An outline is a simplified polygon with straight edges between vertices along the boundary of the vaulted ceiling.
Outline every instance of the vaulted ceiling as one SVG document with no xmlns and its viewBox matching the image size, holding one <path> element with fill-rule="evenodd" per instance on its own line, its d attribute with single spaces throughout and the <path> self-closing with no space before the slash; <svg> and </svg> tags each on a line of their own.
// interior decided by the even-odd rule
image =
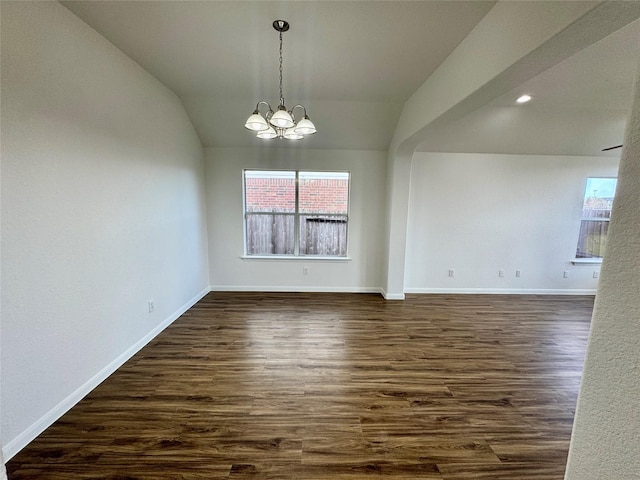
<svg viewBox="0 0 640 480">
<path fill-rule="evenodd" d="M 71 1 L 62 3 L 178 95 L 205 146 L 230 147 L 261 145 L 242 125 L 259 100 L 278 103 L 278 34 L 270 24 L 279 17 L 291 22 L 291 29 L 284 34 L 284 93 L 287 106 L 303 102 L 320 132 L 291 146 L 317 148 L 387 150 L 405 101 L 447 57 L 493 6 L 493 1 L 209 1 Z M 621 140 L 638 56 L 638 20 L 623 29 L 455 123 L 445 127 L 424 144 L 424 150 L 523 153 L 597 154 L 600 148 Z M 522 107 L 514 107 L 513 100 L 521 90 L 534 94 L 534 102 Z"/>
</svg>

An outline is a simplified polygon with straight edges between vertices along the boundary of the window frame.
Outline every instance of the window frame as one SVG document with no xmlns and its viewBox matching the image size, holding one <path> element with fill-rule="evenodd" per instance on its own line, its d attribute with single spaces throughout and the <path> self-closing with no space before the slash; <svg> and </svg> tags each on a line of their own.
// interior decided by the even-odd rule
<svg viewBox="0 0 640 480">
<path fill-rule="evenodd" d="M 347 170 L 317 170 L 295 169 L 275 169 L 243 168 L 242 173 L 242 193 L 243 215 L 243 259 L 294 259 L 317 260 L 350 260 L 349 253 L 349 226 L 351 218 L 350 212 L 351 208 L 351 172 Z M 247 212 L 247 202 L 246 172 L 272 172 L 295 173 L 294 184 L 295 191 L 294 212 Z M 337 174 L 347 174 L 347 213 L 301 213 L 299 206 L 299 187 L 300 173 Z M 248 236 L 247 221 L 248 215 L 279 215 L 294 216 L 294 254 L 248 254 Z M 346 218 L 345 255 L 330 255 L 304 254 L 300 253 L 300 215 L 304 216 L 317 215 Z"/>
</svg>

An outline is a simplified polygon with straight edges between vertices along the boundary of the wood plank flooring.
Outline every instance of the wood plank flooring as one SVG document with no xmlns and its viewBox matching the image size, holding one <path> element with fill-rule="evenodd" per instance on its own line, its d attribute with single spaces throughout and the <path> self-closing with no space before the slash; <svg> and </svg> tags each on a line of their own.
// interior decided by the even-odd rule
<svg viewBox="0 0 640 480">
<path fill-rule="evenodd" d="M 405 302 L 385 301 L 379 295 L 350 294 L 210 293 L 8 463 L 9 479 L 146 479 L 309 480 L 374 478 L 444 480 L 562 480 L 564 471 L 593 303 L 593 297 L 409 295 Z"/>
</svg>

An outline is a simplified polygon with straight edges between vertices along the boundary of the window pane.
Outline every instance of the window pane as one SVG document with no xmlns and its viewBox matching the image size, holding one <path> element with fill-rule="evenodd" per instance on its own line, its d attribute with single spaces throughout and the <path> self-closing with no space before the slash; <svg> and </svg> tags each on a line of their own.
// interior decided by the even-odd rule
<svg viewBox="0 0 640 480">
<path fill-rule="evenodd" d="M 299 172 L 299 210 L 300 214 L 307 213 L 348 214 L 348 205 L 349 173 L 345 172 Z"/>
<path fill-rule="evenodd" d="M 295 172 L 291 171 L 245 171 L 245 212 L 268 212 L 291 213 L 295 213 Z"/>
<path fill-rule="evenodd" d="M 582 220 L 579 237 L 576 258 L 599 258 L 603 257 L 604 252 L 606 245 L 609 221 L 598 221 Z"/>
<path fill-rule="evenodd" d="M 295 242 L 294 235 L 294 215 L 260 214 L 254 214 L 246 213 L 246 247 L 248 255 L 293 255 Z"/>
<path fill-rule="evenodd" d="M 329 215 L 300 215 L 299 219 L 300 223 L 299 229 L 300 237 L 300 255 L 346 256 L 347 244 L 347 217 L 344 215 L 335 216 Z"/>
<path fill-rule="evenodd" d="M 615 192 L 617 180 L 616 178 L 588 178 L 587 180 L 583 205 L 583 218 L 605 218 L 609 219 Z"/>
<path fill-rule="evenodd" d="M 576 254 L 576 258 L 602 258 L 606 247 L 606 243 L 609 221 L 617 182 L 617 178 L 596 178 L 592 177 L 587 179 L 583 204 L 582 218 Z"/>
</svg>

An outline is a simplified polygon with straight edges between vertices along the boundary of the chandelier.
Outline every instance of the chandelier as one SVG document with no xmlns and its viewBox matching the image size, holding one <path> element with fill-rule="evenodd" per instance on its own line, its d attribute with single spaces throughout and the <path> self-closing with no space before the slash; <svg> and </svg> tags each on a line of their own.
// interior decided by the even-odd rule
<svg viewBox="0 0 640 480">
<path fill-rule="evenodd" d="M 283 138 L 290 140 L 297 140 L 303 138 L 304 136 L 316 133 L 316 128 L 307 115 L 306 108 L 299 104 L 295 105 L 289 110 L 285 107 L 283 92 L 283 79 L 282 34 L 289 30 L 290 26 L 288 22 L 283 20 L 275 20 L 272 27 L 279 32 L 279 84 L 280 102 L 276 112 L 274 112 L 270 104 L 265 101 L 259 101 L 253 113 L 246 121 L 245 126 L 248 129 L 257 132 L 257 137 L 262 139 Z M 294 111 L 297 109 L 302 109 L 302 117 L 296 122 Z M 264 117 L 260 112 L 260 106 L 265 105 L 268 109 Z"/>
</svg>

